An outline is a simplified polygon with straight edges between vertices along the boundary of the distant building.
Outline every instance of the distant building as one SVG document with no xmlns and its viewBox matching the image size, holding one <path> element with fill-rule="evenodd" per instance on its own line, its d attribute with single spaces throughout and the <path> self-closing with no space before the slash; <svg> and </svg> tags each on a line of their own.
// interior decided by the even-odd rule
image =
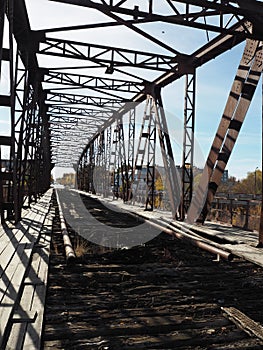
<svg viewBox="0 0 263 350">
<path fill-rule="evenodd" d="M 224 183 L 228 182 L 229 177 L 228 174 L 228 170 L 224 170 L 222 177 L 222 181 L 221 179 L 222 183 Z"/>
</svg>

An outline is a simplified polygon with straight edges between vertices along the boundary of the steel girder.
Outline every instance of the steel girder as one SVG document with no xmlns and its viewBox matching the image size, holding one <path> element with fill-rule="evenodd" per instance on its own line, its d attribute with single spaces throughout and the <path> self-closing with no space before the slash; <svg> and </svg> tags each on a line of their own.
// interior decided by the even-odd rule
<svg viewBox="0 0 263 350">
<path fill-rule="evenodd" d="M 142 202 L 145 206 L 145 210 L 153 210 L 154 206 L 155 173 L 155 164 L 156 142 L 157 116 L 158 113 L 154 97 L 148 95 L 146 100 L 144 112 L 136 154 L 134 163 L 131 188 L 135 185 L 130 192 L 130 197 L 133 203 Z M 146 170 L 146 173 L 143 171 Z"/>
<path fill-rule="evenodd" d="M 135 141 L 136 115 L 136 108 L 132 108 L 129 112 L 129 121 L 128 140 L 128 148 L 127 157 L 128 177 L 128 183 L 131 183 L 133 180 L 134 156 L 135 157 L 134 151 L 135 145 Z M 128 192 L 128 197 L 129 199 L 130 195 Z"/>
<path fill-rule="evenodd" d="M 0 209 L 1 221 L 4 220 L 4 213 L 3 209 L 4 205 L 4 177 L 2 169 L 4 168 L 4 166 L 2 158 L 2 153 L 1 146 L 5 143 L 6 137 L 4 141 L 2 137 L 1 138 L 2 134 L 0 137 Z M 0 5 L 0 82 L 2 77 L 1 73 L 3 58 L 3 39 L 4 27 L 4 23 L 5 17 L 4 19 L 6 8 L 6 1 L 2 1 Z M 3 105 L 4 96 L 0 96 L 0 104 Z"/>
<path fill-rule="evenodd" d="M 154 210 L 156 154 L 156 150 L 157 140 L 160 149 L 165 173 L 165 181 L 172 213 L 176 218 L 180 200 L 180 181 L 178 173 L 176 169 L 166 118 L 164 111 L 160 90 L 152 87 L 147 97 L 138 143 L 131 179 L 131 183 L 130 200 L 134 203 L 143 201 L 145 205 L 145 210 Z"/>
<path fill-rule="evenodd" d="M 28 69 L 19 70 L 17 66 L 15 74 L 16 76 L 14 90 L 14 97 L 11 96 L 11 113 L 12 125 L 11 134 L 12 142 L 10 164 L 12 165 L 10 170 L 13 172 L 13 183 L 9 182 L 9 202 L 14 202 L 14 215 L 15 221 L 19 220 L 21 216 L 21 211 L 27 200 L 29 205 L 33 201 L 50 186 L 50 179 L 51 163 L 50 154 L 49 125 L 45 110 L 40 109 L 37 103 L 39 97 L 36 83 L 34 88 L 28 83 Z"/>
<path fill-rule="evenodd" d="M 4 160 L 0 154 L 1 161 L 0 178 L 0 202 L 1 220 L 8 218 L 17 221 L 20 219 L 23 206 L 30 203 L 34 200 L 50 186 L 50 178 L 51 164 L 48 121 L 45 116 L 46 111 L 40 110 L 40 101 L 44 104 L 45 95 L 40 96 L 41 86 L 38 78 L 38 74 L 34 74 L 34 84 L 29 82 L 31 73 L 28 54 L 26 52 L 22 57 L 19 48 L 17 50 L 13 37 L 15 25 L 14 12 L 15 3 L 11 0 L 1 2 L 0 16 L 1 68 L 3 59 L 8 63 L 10 92 L 9 95 L 1 96 L 0 101 L 1 106 L 8 107 L 9 123 L 10 130 L 9 135 L 0 137 L 0 149 L 2 145 L 7 148 L 9 156 L 5 156 Z M 8 48 L 3 48 L 3 31 L 4 23 L 8 33 Z M 4 12 L 8 20 L 4 20 Z M 1 70 L 0 71 L 0 79 L 2 77 Z"/>
<path fill-rule="evenodd" d="M 109 73 L 113 73 L 113 70 L 131 66 L 139 68 L 166 72 L 167 70 L 172 69 L 177 61 L 176 56 L 172 55 L 164 55 L 140 51 L 131 50 L 120 48 L 91 44 L 82 43 L 57 39 L 45 38 L 47 39 L 39 41 L 40 47 L 38 51 L 39 54 L 49 55 L 74 59 L 80 59 L 84 61 L 88 61 L 95 63 L 95 67 L 101 66 L 107 68 Z"/>
<path fill-rule="evenodd" d="M 243 0 L 229 1 L 221 0 L 217 1 L 211 0 L 180 0 L 182 1 L 167 0 L 163 2 L 168 4 L 169 8 L 164 15 L 154 9 L 158 7 L 158 0 L 145 1 L 140 4 L 133 7 L 129 6 L 127 1 L 110 1 L 71 0 L 50 0 L 57 2 L 81 6 L 98 10 L 105 14 L 114 20 L 114 22 L 100 24 L 101 27 L 106 26 L 119 25 L 124 25 L 140 34 L 144 35 L 154 42 L 168 49 L 172 52 L 177 52 L 173 48 L 161 43 L 155 38 L 150 36 L 146 33 L 136 27 L 136 24 L 152 22 L 161 22 L 185 26 L 215 32 L 227 34 L 236 34 L 235 28 L 231 28 L 231 25 L 240 21 L 240 18 L 244 18 L 256 24 L 256 29 L 254 36 L 261 32 L 263 7 L 261 2 L 256 0 L 248 2 Z M 70 30 L 74 28 L 70 27 L 67 28 L 63 27 L 62 30 Z M 59 30 L 56 28 L 47 30 L 50 32 Z M 254 34 L 247 31 L 246 34 L 249 37 Z"/>
<path fill-rule="evenodd" d="M 109 103 L 116 98 L 117 103 L 122 100 L 127 103 L 127 97 L 122 96 L 120 91 L 117 96 L 116 91 L 113 92 L 112 87 L 117 88 L 122 86 L 122 90 L 127 93 L 131 88 L 134 89 L 130 96 L 135 96 L 129 99 L 136 104 L 144 100 L 146 95 L 147 86 L 151 85 L 151 84 L 142 80 L 138 83 L 128 81 L 116 81 L 116 85 L 112 79 L 97 79 L 93 77 L 87 77 L 83 76 L 78 78 L 77 74 L 66 74 L 54 71 L 54 73 L 52 70 L 50 78 L 43 78 L 50 82 L 57 82 L 62 81 L 67 84 L 75 84 L 76 89 L 77 88 L 88 86 L 88 79 L 90 78 L 93 83 L 89 86 L 94 90 L 94 86 L 96 91 L 104 94 L 104 99 L 109 98 Z M 158 78 L 154 80 L 154 84 L 161 87 L 166 85 L 186 74 L 190 67 L 197 67 L 229 48 L 235 45 L 244 39 L 243 34 L 245 33 L 243 24 L 237 26 L 237 31 L 241 34 L 237 37 L 223 35 L 216 39 L 211 41 L 201 49 L 198 50 L 191 55 L 182 57 L 180 55 L 180 60 L 176 64 L 174 68 Z M 65 89 L 65 86 L 58 91 L 48 90 L 48 95 L 56 94 L 55 95 L 58 100 L 60 92 L 64 99 L 63 89 Z M 123 114 L 128 110 L 124 107 L 119 108 L 119 114 Z M 105 123 L 105 127 L 114 121 L 114 117 L 109 119 L 108 123 Z M 100 97 L 95 96 L 98 101 Z M 105 85 L 109 82 L 109 86 Z M 138 92 L 135 93 L 136 88 Z M 67 155 L 63 158 L 66 159 Z M 246 23 L 246 29 L 248 26 Z M 48 108 L 52 108 L 52 104 L 51 106 Z"/>
<path fill-rule="evenodd" d="M 202 224 L 210 210 L 213 199 L 225 168 L 231 155 L 234 146 L 236 142 L 257 85 L 262 74 L 263 58 L 262 41 L 248 39 L 228 99 L 220 122 L 206 162 L 202 176 L 193 200 L 188 211 L 188 219 L 192 221 L 198 219 Z"/>
<path fill-rule="evenodd" d="M 46 102 L 47 104 L 51 104 L 51 107 L 57 106 L 58 107 L 62 105 L 79 105 L 77 104 L 91 106 L 99 108 L 107 109 L 110 111 L 114 110 L 119 109 L 122 107 L 125 102 L 128 102 L 128 100 L 122 99 L 104 98 L 92 96 L 75 95 L 71 94 L 51 92 L 53 93 L 49 94 L 48 94 Z"/>
<path fill-rule="evenodd" d="M 44 77 L 44 82 L 47 83 L 57 84 L 61 86 L 57 88 L 53 88 L 53 90 L 59 89 L 60 90 L 69 88 L 65 86 L 81 88 L 87 88 L 92 89 L 97 91 L 112 90 L 118 92 L 138 93 L 144 85 L 142 81 L 137 81 L 121 80 L 82 75 L 65 73 L 55 72 L 47 72 Z M 113 95 L 116 97 L 119 95 Z"/>
<path fill-rule="evenodd" d="M 44 111 L 46 130 L 45 146 L 52 148 L 52 159 L 59 164 L 70 165 L 69 157 L 73 154 L 69 147 L 65 147 L 65 141 L 69 141 L 69 145 L 79 148 L 79 141 L 85 144 L 94 141 L 101 132 L 93 125 L 106 128 L 116 120 L 120 120 L 130 107 L 126 107 L 125 102 L 129 101 L 137 103 L 146 99 L 150 87 L 155 86 L 159 89 L 189 73 L 189 69 L 195 69 L 246 39 L 252 37 L 262 39 L 262 5 L 260 1 L 254 1 L 194 0 L 177 1 L 169 0 L 163 0 L 163 4 L 167 4 L 165 13 L 160 10 L 157 0 L 141 1 L 139 6 L 130 7 L 130 1 L 120 0 L 93 1 L 85 0 L 57 0 L 57 2 L 78 5 L 98 10 L 109 18 L 107 22 L 58 28 L 48 28 L 42 31 L 31 31 L 24 0 L 16 0 L 14 4 L 14 33 L 24 66 L 28 68 L 28 87 L 35 89 L 39 81 L 44 83 L 39 89 L 37 94 L 45 97 L 41 100 L 37 98 L 38 109 Z M 141 50 L 124 50 L 120 48 L 103 45 L 93 45 L 63 40 L 47 38 L 47 33 L 69 30 L 103 28 L 112 26 L 125 26 L 168 53 L 163 55 L 155 54 L 145 55 Z M 200 29 L 206 31 L 208 42 L 191 54 L 185 55 L 156 37 L 144 30 L 143 24 L 156 22 L 166 23 Z M 92 67 L 97 66 L 107 68 L 109 74 L 113 74 L 112 79 L 106 79 L 99 76 L 92 77 L 88 75 L 59 72 L 54 69 L 46 70 L 39 69 L 36 57 L 36 52 L 44 54 L 63 55 L 68 57 L 81 59 L 85 61 L 89 60 Z M 132 76 L 127 69 L 131 67 L 144 71 L 149 69 L 158 71 L 165 69 L 164 73 L 148 82 L 141 78 L 140 73 Z M 101 119 L 97 124 L 97 118 L 91 108 L 85 110 L 79 105 L 89 103 L 104 110 L 114 108 L 114 113 L 106 120 Z M 78 97 L 80 89 L 89 88 L 94 95 L 83 99 Z M 124 79 L 114 79 L 114 73 L 119 70 L 125 75 Z M 46 90 L 47 82 L 59 88 L 47 88 L 47 96 L 42 95 L 43 86 Z M 67 110 L 61 108 L 54 112 L 60 103 L 69 103 Z M 82 122 L 81 127 L 73 126 L 83 117 L 87 118 L 87 123 Z M 8 98 L 0 97 L 0 105 L 9 104 Z M 51 115 L 53 123 L 49 124 L 47 110 L 53 111 Z M 208 31 L 221 34 L 210 39 Z M 166 137 L 163 133 L 160 138 L 166 143 Z M 165 147 L 166 156 L 169 152 L 169 144 Z M 1 50 L 0 56 L 6 54 L 6 50 Z M 136 55 L 141 55 L 139 61 L 135 60 Z M 128 139 L 132 147 L 132 135 Z M 59 114 L 64 122 L 60 123 Z M 249 22 L 253 23 L 252 31 Z M 68 67 L 60 67 L 62 71 Z M 87 48 L 91 51 L 85 54 Z M 98 55 L 93 52 L 97 49 Z M 38 77 L 35 82 L 34 76 Z M 158 60 L 165 63 L 160 64 Z M 71 68 L 75 67 L 74 62 Z M 92 127 L 89 121 L 93 123 Z"/>
<path fill-rule="evenodd" d="M 192 199 L 193 187 L 193 177 L 194 155 L 194 142 L 195 120 L 195 109 L 196 87 L 196 73 L 195 71 L 186 75 L 185 92 L 184 117 L 184 124 L 183 147 L 182 172 L 182 194 L 180 206 L 180 220 L 184 220 Z"/>
</svg>

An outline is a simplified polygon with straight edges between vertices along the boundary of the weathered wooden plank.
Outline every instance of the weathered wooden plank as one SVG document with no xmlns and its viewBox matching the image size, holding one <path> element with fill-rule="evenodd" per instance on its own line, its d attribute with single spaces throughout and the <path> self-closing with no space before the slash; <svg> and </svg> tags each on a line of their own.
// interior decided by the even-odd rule
<svg viewBox="0 0 263 350">
<path fill-rule="evenodd" d="M 48 215 L 45 220 L 40 232 L 39 243 L 35 245 L 35 251 L 33 254 L 30 268 L 27 277 L 25 278 L 23 292 L 13 320 L 12 326 L 7 343 L 7 347 L 15 346 L 16 349 L 40 349 L 41 343 L 41 336 L 45 301 L 47 277 L 48 273 L 48 266 L 51 236 L 52 218 Z"/>
<path fill-rule="evenodd" d="M 222 310 L 226 313 L 227 317 L 228 318 L 232 321 L 239 327 L 251 336 L 255 336 L 260 339 L 263 340 L 263 327 L 258 323 L 253 320 L 239 310 L 234 307 L 222 307 Z"/>
<path fill-rule="evenodd" d="M 8 242 L 8 235 L 6 238 L 7 243 L 4 248 L 1 252 L 0 257 L 0 263 L 2 271 L 1 272 L 3 272 L 9 263 L 12 259 L 15 252 L 19 244 L 22 244 L 31 243 L 30 239 L 29 238 L 26 234 L 26 227 L 20 225 L 19 228 L 15 228 L 11 234 L 10 235 L 11 238 Z M 0 274 L 1 277 L 1 273 Z"/>
<path fill-rule="evenodd" d="M 41 349 L 41 339 L 42 335 L 43 321 L 45 305 L 46 293 L 48 274 L 48 270 L 50 250 L 51 232 L 52 217 L 48 216 L 45 221 L 43 227 L 43 234 L 40 239 L 40 245 L 43 241 L 47 244 L 40 248 L 38 269 L 37 274 L 38 279 L 43 283 L 41 284 L 35 284 L 35 290 L 34 297 L 32 303 L 31 310 L 38 310 L 38 315 L 34 324 L 30 324 L 28 325 L 24 343 L 25 348 L 34 349 Z"/>
<path fill-rule="evenodd" d="M 2 236 L 3 241 L 5 244 L 1 251 L 0 258 L 1 267 L 0 294 L 0 345 L 8 341 L 12 349 L 16 343 L 15 349 L 22 348 L 24 341 L 25 332 L 28 324 L 34 321 L 38 317 L 37 309 L 33 311 L 33 316 L 31 310 L 26 310 L 32 303 L 28 297 L 31 295 L 31 300 L 35 293 L 36 285 L 26 285 L 23 290 L 24 298 L 13 319 L 14 325 L 13 333 L 8 337 L 9 330 L 7 327 L 11 320 L 10 318 L 13 314 L 15 305 L 22 291 L 22 283 L 24 280 L 27 269 L 31 260 L 32 250 L 35 243 L 39 238 L 41 231 L 43 227 L 43 223 L 48 213 L 52 191 L 48 191 L 30 210 L 26 212 L 23 218 L 16 227 L 5 232 Z"/>
<path fill-rule="evenodd" d="M 6 327 L 9 321 L 11 315 L 13 311 L 16 300 L 21 287 L 25 272 L 29 263 L 33 247 L 33 244 L 30 245 L 20 244 L 16 252 L 14 257 L 11 262 L 8 266 L 3 275 L 1 280 L 7 287 L 1 301 L 0 308 L 0 334 L 3 335 L 0 339 L 0 346 L 2 345 L 3 339 L 5 336 Z"/>
<path fill-rule="evenodd" d="M 24 346 L 24 341 L 25 335 L 27 328 L 29 322 L 35 322 L 37 316 L 37 312 L 29 309 L 30 307 L 34 293 L 35 288 L 31 285 L 27 285 L 23 287 L 22 295 L 21 299 L 12 319 L 12 327 L 8 336 L 7 348 L 13 348 L 22 350 Z"/>
</svg>

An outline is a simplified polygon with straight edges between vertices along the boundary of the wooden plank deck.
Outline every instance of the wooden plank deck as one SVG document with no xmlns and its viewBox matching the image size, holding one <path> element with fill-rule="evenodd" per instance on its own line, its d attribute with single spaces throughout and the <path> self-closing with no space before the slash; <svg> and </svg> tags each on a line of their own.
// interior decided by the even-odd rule
<svg viewBox="0 0 263 350">
<path fill-rule="evenodd" d="M 0 349 L 22 349 L 25 343 L 28 349 L 40 349 L 40 342 L 39 338 L 41 333 L 42 325 L 48 262 L 52 216 L 49 212 L 52 190 L 49 190 L 37 203 L 33 205 L 30 211 L 27 211 L 21 221 L 14 227 L 1 227 L 0 269 Z"/>
<path fill-rule="evenodd" d="M 66 266 L 63 251 L 62 238 L 58 228 L 54 227 L 54 232 L 50 267 L 48 296 L 46 301 L 45 328 L 43 336 L 43 349 L 88 349 L 92 350 L 105 348 L 117 350 L 162 349 L 220 349 L 259 350 L 263 348 L 262 341 L 258 336 L 260 329 L 255 328 L 255 322 L 262 322 L 263 315 L 261 311 L 262 279 L 262 269 L 246 261 L 236 258 L 234 262 L 225 261 L 215 262 L 211 255 L 163 233 L 146 243 L 127 250 L 106 248 L 99 251 L 97 245 L 83 241 L 86 245 L 86 250 L 70 269 Z M 136 227 L 139 220 L 135 217 L 110 206 L 93 199 L 82 197 L 86 209 L 99 221 L 114 227 Z M 235 325 L 225 315 L 227 311 L 220 308 L 230 306 L 241 312 L 233 312 L 235 320 L 242 321 L 241 327 Z M 68 209 L 74 216 L 81 213 L 69 193 L 67 199 Z M 248 324 L 253 332 L 252 338 L 243 331 Z M 69 230 L 73 238 L 76 232 Z M 82 210 L 83 216 L 88 215 Z"/>
</svg>

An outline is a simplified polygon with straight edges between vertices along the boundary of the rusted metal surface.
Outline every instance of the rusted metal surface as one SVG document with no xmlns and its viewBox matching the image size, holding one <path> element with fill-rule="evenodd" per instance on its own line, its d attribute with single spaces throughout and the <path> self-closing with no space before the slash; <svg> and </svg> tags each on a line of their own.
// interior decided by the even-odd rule
<svg viewBox="0 0 263 350">
<path fill-rule="evenodd" d="M 75 258 L 75 255 L 70 238 L 68 232 L 65 220 L 63 214 L 63 212 L 59 198 L 58 194 L 56 191 L 56 196 L 58 207 L 58 211 L 61 229 L 61 234 L 62 234 L 65 252 L 66 258 L 68 263 L 72 262 Z"/>
<path fill-rule="evenodd" d="M 163 233 L 143 246 L 131 248 L 130 250 L 112 250 L 89 243 L 84 244 L 86 251 L 77 261 L 77 265 L 69 267 L 66 265 L 59 228 L 55 226 L 52 241 L 52 249 L 43 343 L 43 349 L 182 349 L 262 349 L 263 342 L 255 336 L 250 336 L 225 317 L 221 307 L 234 307 L 256 322 L 262 323 L 261 303 L 263 270 L 252 264 L 239 260 L 214 262 L 213 256 L 194 247 Z M 117 226 L 124 221 L 120 213 L 116 214 L 107 208 L 107 214 L 103 213 L 104 207 L 95 200 L 85 200 L 85 204 L 97 218 Z M 133 223 L 134 217 L 125 216 L 125 222 Z M 76 233 L 71 232 L 72 239 Z"/>
<path fill-rule="evenodd" d="M 31 5 L 24 0 L 3 0 L 0 9 L 0 71 L 3 60 L 9 65 L 9 76 L 10 94 L 0 97 L 0 105 L 10 108 L 10 146 L 8 141 L 10 165 L 8 171 L 0 175 L 0 208 L 2 220 L 13 215 L 16 221 L 20 220 L 22 207 L 27 199 L 30 204 L 49 187 L 52 162 L 58 166 L 71 167 L 79 163 L 79 182 L 93 186 L 85 175 L 91 176 L 92 172 L 88 172 L 84 165 L 89 165 L 91 169 L 106 157 L 103 153 L 96 163 L 93 155 L 90 165 L 81 155 L 83 146 L 91 152 L 96 140 L 115 120 L 121 120 L 124 114 L 133 111 L 135 105 L 146 100 L 149 94 L 156 99 L 160 108 L 163 104 L 160 96 L 156 96 L 155 90 L 159 91 L 185 75 L 192 74 L 196 69 L 245 40 L 262 40 L 262 2 L 254 1 L 248 5 L 243 1 L 165 1 L 160 8 L 157 0 L 143 1 L 138 5 L 133 1 L 103 1 L 53 0 L 64 9 L 68 8 L 68 4 L 81 12 L 83 7 L 96 12 L 108 20 L 89 22 L 79 24 L 63 26 L 52 21 L 52 16 L 43 16 L 43 23 L 40 27 L 34 23 L 40 13 L 32 11 Z M 172 149 L 162 108 L 160 114 L 160 122 L 162 129 L 159 134 L 164 165 L 169 178 L 168 191 L 173 212 L 177 212 L 178 200 L 175 193 L 182 187 L 184 196 L 181 208 L 188 207 L 191 197 L 191 166 L 187 178 L 183 177 L 187 188 L 178 185 L 173 164 Z M 157 31 L 149 28 L 156 25 L 173 26 L 174 33 L 180 27 L 186 27 L 194 32 L 198 29 L 205 34 L 206 40 L 192 40 L 193 47 L 183 51 L 178 47 L 174 47 L 162 34 L 157 36 Z M 114 172 L 121 170 L 121 175 L 127 184 L 122 186 L 124 199 L 129 195 L 128 185 L 132 172 L 130 168 L 134 143 L 134 118 L 130 124 L 128 156 L 121 152 L 118 161 L 121 165 Z M 230 157 L 232 141 L 226 140 L 210 183 L 218 185 L 223 168 L 220 164 Z M 113 37 L 112 28 L 118 28 L 121 34 L 123 29 L 134 35 L 134 40 L 126 47 L 118 47 L 118 38 L 111 45 L 106 36 Z M 80 30 L 93 30 L 100 32 L 101 39 L 94 43 L 81 39 Z M 188 154 L 192 165 L 193 147 L 192 137 L 188 133 L 187 149 L 183 162 L 183 176 L 189 170 L 185 165 Z M 228 139 L 233 139 L 241 121 L 237 118 L 231 126 Z M 151 164 L 149 185 L 153 188 L 155 170 Z M 245 84 L 244 96 L 252 98 L 251 86 Z M 8 49 L 3 46 L 3 30 L 8 34 Z M 191 104 L 191 119 L 193 119 L 195 106 L 193 97 Z M 86 66 L 82 71 L 76 69 L 80 61 Z M 124 150 L 124 138 L 120 137 L 119 147 Z M 151 45 L 151 49 L 140 50 L 147 42 Z M 205 201 L 205 191 L 201 191 L 201 204 Z M 7 200 L 4 192 L 6 180 L 8 183 Z M 47 12 L 55 4 L 51 2 L 46 6 Z M 151 160 L 153 164 L 155 151 L 152 146 Z M 0 145 L 5 147 L 7 140 L 1 139 Z M 60 20 L 60 12 L 53 15 Z M 108 35 L 101 35 L 106 27 Z M 75 105 L 81 102 L 81 109 Z M 153 193 L 150 202 L 152 209 Z M 187 135 L 187 126 L 185 122 L 185 132 Z M 58 67 L 56 61 L 63 65 Z M 69 64 L 62 63 L 65 59 Z M 198 209 L 202 206 L 197 202 Z M 5 29 L 2 22 L 6 22 Z M 103 148 L 103 141 L 99 148 Z M 72 16 L 73 22 L 76 16 Z M 127 103 L 133 104 L 127 107 Z"/>
</svg>

